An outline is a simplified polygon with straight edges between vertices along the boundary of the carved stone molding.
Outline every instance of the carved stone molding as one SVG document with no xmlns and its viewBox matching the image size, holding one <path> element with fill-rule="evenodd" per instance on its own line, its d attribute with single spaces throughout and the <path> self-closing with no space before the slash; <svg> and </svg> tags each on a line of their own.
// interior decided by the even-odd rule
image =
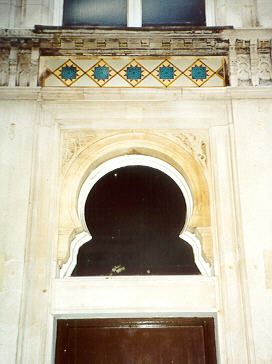
<svg viewBox="0 0 272 364">
<path fill-rule="evenodd" d="M 62 157 L 63 167 L 61 179 L 60 214 L 58 241 L 58 259 L 60 263 L 67 262 L 72 237 L 84 230 L 84 221 L 82 213 L 78 211 L 79 202 L 85 202 L 85 197 L 79 196 L 79 189 L 95 169 L 106 163 L 110 163 L 117 158 L 151 158 L 155 158 L 162 163 L 166 163 L 178 173 L 185 180 L 189 187 L 192 210 L 188 222 L 188 230 L 194 235 L 196 227 L 210 227 L 209 195 L 206 174 L 207 168 L 202 168 L 207 162 L 207 145 L 201 133 L 195 135 L 192 131 L 184 132 L 177 130 L 167 133 L 162 130 L 153 131 L 145 130 L 121 130 L 117 132 L 113 130 L 68 130 L 62 130 Z M 209 234 L 201 234 L 199 241 L 204 243 L 203 249 L 207 260 L 211 258 L 212 241 Z M 85 193 L 89 192 L 87 187 Z M 95 174 L 95 178 L 100 176 Z"/>
<path fill-rule="evenodd" d="M 83 150 L 86 146 L 106 136 L 114 135 L 113 131 L 92 131 L 81 131 L 67 131 L 63 132 L 62 143 L 62 170 L 65 171 L 70 162 Z M 207 138 L 203 135 L 198 134 L 190 132 L 186 133 L 179 133 L 175 131 L 171 133 L 167 133 L 167 136 L 172 139 L 176 139 L 181 145 L 187 151 L 206 169 L 207 165 L 207 158 L 208 160 L 207 151 L 208 148 L 207 143 Z M 159 131 L 155 133 L 161 136 L 165 136 L 165 133 L 160 133 Z"/>
</svg>

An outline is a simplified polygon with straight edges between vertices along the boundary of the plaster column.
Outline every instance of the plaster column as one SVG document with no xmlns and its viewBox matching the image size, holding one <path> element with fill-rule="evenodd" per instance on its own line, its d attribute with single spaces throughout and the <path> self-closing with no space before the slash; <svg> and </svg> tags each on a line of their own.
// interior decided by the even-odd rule
<svg viewBox="0 0 272 364">
<path fill-rule="evenodd" d="M 218 330 L 219 338 L 221 363 L 235 364 L 240 363 L 251 363 L 248 351 L 248 341 L 243 292 L 241 274 L 241 265 L 245 263 L 241 260 L 240 249 L 237 231 L 238 227 L 237 222 L 236 207 L 233 182 L 234 181 L 230 139 L 229 126 L 217 126 L 210 129 L 210 146 L 212 170 L 212 180 L 213 190 L 211 196 L 213 215 L 213 224 L 216 228 L 214 232 L 215 240 L 215 274 L 218 280 Z"/>
<path fill-rule="evenodd" d="M 50 314 L 50 282 L 56 270 L 53 261 L 53 253 L 56 242 L 57 210 L 56 206 L 58 185 L 57 179 L 58 165 L 58 127 L 54 122 L 47 110 L 40 110 L 40 115 L 37 115 L 38 121 L 40 119 L 37 129 L 37 141 L 35 149 L 35 157 L 32 180 L 32 191 L 30 199 L 32 208 L 29 218 L 31 222 L 27 239 L 24 281 L 24 294 L 22 302 L 17 364 L 40 364 L 52 362 L 46 358 L 46 348 L 47 332 L 52 330 L 49 326 L 52 322 Z"/>
<path fill-rule="evenodd" d="M 1 206 L 0 223 L 0 298 L 1 302 L 0 317 L 0 362 L 4 364 L 11 364 L 16 363 L 16 354 L 19 324 L 22 290 L 23 292 L 23 280 L 25 253 L 25 248 L 28 224 L 30 184 L 33 154 L 32 151 L 35 138 L 35 125 L 34 121 L 35 109 L 35 102 L 28 100 L 18 101 L 19 93 L 17 92 L 12 93 L 12 100 L 5 99 L 3 90 L 0 96 L 0 141 L 0 163 L 1 167 L 0 180 L 0 202 Z"/>
</svg>

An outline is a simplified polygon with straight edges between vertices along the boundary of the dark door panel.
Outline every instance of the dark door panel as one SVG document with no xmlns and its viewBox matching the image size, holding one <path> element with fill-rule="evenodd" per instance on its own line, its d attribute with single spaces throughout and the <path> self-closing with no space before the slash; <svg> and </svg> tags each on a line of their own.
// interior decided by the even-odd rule
<svg viewBox="0 0 272 364">
<path fill-rule="evenodd" d="M 212 318 L 182 318 L 172 319 L 111 319 L 89 320 L 84 319 L 80 320 L 58 320 L 57 329 L 56 364 L 176 364 L 212 364 L 216 363 L 215 343 L 214 334 L 214 323 Z"/>
</svg>

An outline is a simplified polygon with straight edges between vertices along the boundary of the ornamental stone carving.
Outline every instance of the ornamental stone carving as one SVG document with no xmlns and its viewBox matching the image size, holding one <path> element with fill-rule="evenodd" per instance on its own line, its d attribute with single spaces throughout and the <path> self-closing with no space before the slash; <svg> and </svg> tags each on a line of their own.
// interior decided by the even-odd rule
<svg viewBox="0 0 272 364">
<path fill-rule="evenodd" d="M 238 85 L 241 86 L 246 86 L 251 85 L 251 74 L 250 59 L 249 55 L 238 55 L 237 58 L 237 65 L 238 71 L 237 69 Z"/>
<path fill-rule="evenodd" d="M 82 132 L 83 131 L 77 132 L 70 131 L 63 134 L 63 146 L 62 169 L 65 170 L 74 157 L 76 157 L 88 144 L 92 144 L 95 140 L 99 140 L 106 135 L 111 135 L 111 132 L 105 132 L 101 131 L 97 132 L 90 131 Z M 190 133 L 181 133 L 177 135 L 174 132 L 168 135 L 171 139 L 176 138 L 183 148 L 189 152 L 203 167 L 207 168 L 207 142 L 204 136 L 196 134 Z M 166 136 L 159 133 L 156 135 Z"/>
<path fill-rule="evenodd" d="M 28 51 L 22 51 L 19 53 L 18 72 L 17 85 L 19 86 L 26 87 L 30 85 L 30 65 L 31 53 Z"/>
<path fill-rule="evenodd" d="M 4 49 L 0 50 L 0 86 L 8 86 L 9 72 L 9 60 L 8 62 L 9 56 L 9 50 L 7 49 Z"/>
<path fill-rule="evenodd" d="M 189 134 L 182 133 L 177 136 L 178 140 L 182 142 L 183 147 L 189 151 L 201 164 L 202 166 L 206 167 L 207 163 L 207 148 L 206 143 L 201 136 L 195 134 L 187 133 Z"/>
<path fill-rule="evenodd" d="M 272 83 L 272 67 L 271 58 L 269 54 L 264 54 L 259 57 L 258 72 L 260 85 L 271 85 Z"/>
<path fill-rule="evenodd" d="M 64 171 L 69 164 L 69 163 L 80 151 L 82 149 L 89 143 L 94 140 L 94 139 L 96 135 L 93 133 L 79 133 L 67 132 L 63 134 L 63 155 L 62 164 L 62 168 Z"/>
</svg>

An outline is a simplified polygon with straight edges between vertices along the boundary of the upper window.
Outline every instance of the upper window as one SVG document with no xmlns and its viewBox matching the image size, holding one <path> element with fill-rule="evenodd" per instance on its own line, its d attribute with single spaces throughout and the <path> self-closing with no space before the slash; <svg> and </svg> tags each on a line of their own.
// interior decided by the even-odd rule
<svg viewBox="0 0 272 364">
<path fill-rule="evenodd" d="M 142 0 L 142 19 L 143 25 L 205 25 L 205 0 Z"/>
<path fill-rule="evenodd" d="M 205 0 L 64 0 L 64 14 L 63 21 L 64 25 L 76 25 L 83 26 L 87 25 L 96 26 L 136 26 L 177 25 L 205 25 Z"/>
<path fill-rule="evenodd" d="M 83 25 L 106 26 L 126 26 L 127 20 L 127 0 L 64 0 L 64 25 Z"/>
</svg>

